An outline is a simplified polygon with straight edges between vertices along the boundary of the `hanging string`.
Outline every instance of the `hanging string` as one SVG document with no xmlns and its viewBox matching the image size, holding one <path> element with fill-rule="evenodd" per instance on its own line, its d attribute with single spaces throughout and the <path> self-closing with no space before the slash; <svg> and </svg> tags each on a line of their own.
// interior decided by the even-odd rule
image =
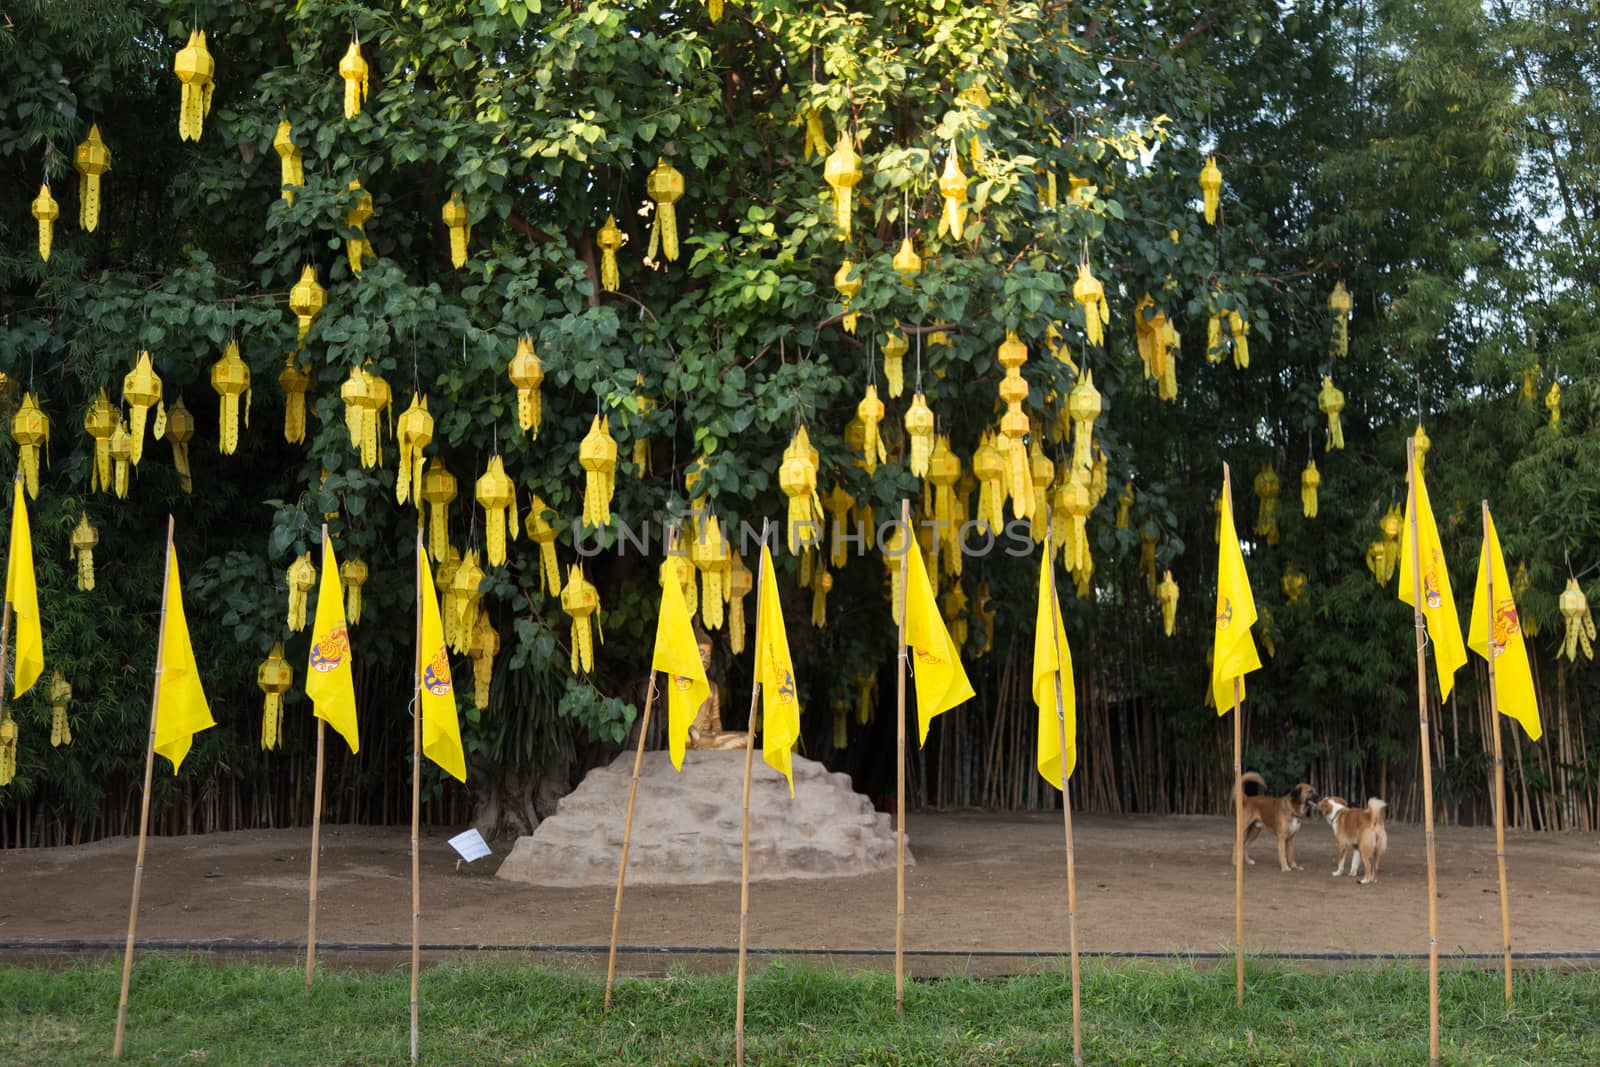
<svg viewBox="0 0 1600 1067">
<path fill-rule="evenodd" d="M 916 392 L 920 394 L 923 390 L 923 379 L 922 356 L 923 334 L 919 331 L 916 335 Z"/>
</svg>

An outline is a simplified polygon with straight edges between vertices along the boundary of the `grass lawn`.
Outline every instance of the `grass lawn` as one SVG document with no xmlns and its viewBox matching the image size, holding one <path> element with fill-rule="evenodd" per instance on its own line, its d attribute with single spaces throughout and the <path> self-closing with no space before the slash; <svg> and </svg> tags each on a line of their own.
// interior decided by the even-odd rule
<svg viewBox="0 0 1600 1067">
<path fill-rule="evenodd" d="M 1235 1009 L 1231 966 L 1205 972 L 1177 963 L 1086 965 L 1083 1012 L 1086 1064 L 1379 1065 L 1426 1062 L 1426 972 L 1411 964 L 1313 971 L 1279 965 L 1251 967 L 1244 1010 Z M 1071 1063 L 1070 984 L 1062 970 L 993 981 L 955 977 L 910 984 L 904 1019 L 894 1013 L 891 976 L 816 969 L 779 961 L 754 974 L 747 993 L 747 1059 L 753 1065 L 1022 1065 Z M 420 985 L 424 1064 L 732 1064 L 735 979 L 685 973 L 619 982 L 617 1005 L 608 1016 L 599 1011 L 603 980 L 590 974 L 496 960 L 426 968 Z M 308 1003 L 300 968 L 147 955 L 135 967 L 124 1061 L 133 1064 L 262 1065 L 266 1064 L 367 1065 L 408 1063 L 408 979 L 405 972 L 323 971 Z M 1492 971 L 1446 970 L 1441 977 L 1444 1061 L 1453 1064 L 1593 1065 L 1600 1062 L 1600 972 L 1519 971 L 1515 1011 L 1503 1011 L 1500 977 Z M 117 961 L 59 969 L 0 967 L 0 1064 L 98 1064 L 109 1061 L 120 973 Z"/>
</svg>

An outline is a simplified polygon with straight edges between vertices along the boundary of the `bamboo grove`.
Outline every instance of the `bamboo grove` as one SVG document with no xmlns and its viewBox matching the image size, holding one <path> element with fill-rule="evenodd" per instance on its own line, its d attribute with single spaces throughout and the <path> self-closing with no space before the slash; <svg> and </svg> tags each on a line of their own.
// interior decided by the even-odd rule
<svg viewBox="0 0 1600 1067">
<path fill-rule="evenodd" d="M 464 723 L 474 792 L 428 781 L 426 817 L 524 832 L 591 766 L 618 752 L 642 700 L 662 547 L 631 551 L 620 528 L 717 520 L 726 537 L 764 517 L 892 515 L 908 496 L 932 517 L 1055 503 L 1079 596 L 1063 589 L 1079 678 L 1081 811 L 1212 812 L 1225 807 L 1224 736 L 1204 702 L 1216 469 L 1230 461 L 1269 661 L 1252 690 L 1246 762 L 1268 776 L 1390 798 L 1400 819 L 1421 807 L 1404 690 L 1409 615 L 1392 597 L 1391 512 L 1404 496 L 1404 441 L 1422 429 L 1452 573 L 1471 576 L 1478 500 L 1491 497 L 1517 578 L 1548 730 L 1541 745 L 1510 745 L 1513 825 L 1593 828 L 1598 817 L 1590 660 L 1563 654 L 1572 589 L 1597 595 L 1593 344 L 1593 144 L 1597 77 L 1520 7 L 1347 5 L 973 4 L 920 0 L 875 4 L 643 2 L 123 4 L 21 4 L 1 58 L 0 356 L 13 460 L 38 483 L 35 533 L 49 662 L 70 686 L 70 745 L 52 746 L 49 692 L 20 703 L 17 777 L 0 791 L 0 845 L 54 843 L 128 831 L 165 512 L 201 538 L 185 592 L 221 727 L 200 736 L 185 783 L 158 782 L 157 826 L 166 833 L 299 823 L 308 816 L 309 709 L 287 664 L 303 663 L 306 636 L 286 626 L 295 564 L 325 519 L 365 576 L 354 634 L 366 739 L 329 769 L 328 820 L 392 822 L 404 812 L 407 555 L 420 520 L 478 602 L 457 645 L 485 692 Z M 941 575 L 941 603 L 964 645 L 979 699 L 937 727 L 911 769 L 919 804 L 1016 808 L 1052 805 L 1031 771 L 1025 676 L 1030 567 L 998 550 Z M 893 726 L 874 710 L 878 674 L 893 667 L 888 571 L 870 551 L 777 553 L 794 627 L 805 705 L 802 750 L 885 795 Z M 1489 722 L 1482 688 L 1467 679 L 1433 721 L 1442 818 L 1485 819 Z M 710 675 L 731 694 L 747 683 L 731 620 L 740 567 L 692 556 L 683 562 L 717 644 Z M 280 708 L 278 746 L 263 751 L 263 703 Z M 1541 13 L 1576 31 L 1586 15 L 1576 6 Z"/>
</svg>

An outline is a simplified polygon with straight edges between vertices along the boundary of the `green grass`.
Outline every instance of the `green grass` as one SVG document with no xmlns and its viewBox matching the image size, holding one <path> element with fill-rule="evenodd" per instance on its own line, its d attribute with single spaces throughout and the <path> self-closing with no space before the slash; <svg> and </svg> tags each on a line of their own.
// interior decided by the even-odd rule
<svg viewBox="0 0 1600 1067">
<path fill-rule="evenodd" d="M 1281 965 L 1251 967 L 1245 1009 L 1234 1008 L 1232 968 L 1203 972 L 1177 963 L 1086 966 L 1083 1005 L 1085 1063 L 1124 1065 L 1383 1065 L 1426 1062 L 1426 975 L 1413 964 L 1307 971 Z M 1060 970 L 998 980 L 952 977 L 911 983 L 903 1020 L 894 1013 L 891 976 L 802 967 L 780 960 L 755 974 L 748 987 L 747 1054 L 750 1064 L 948 1066 L 1071 1063 L 1070 983 Z M 686 973 L 621 981 L 614 1011 L 600 1012 L 602 981 L 592 974 L 503 961 L 479 961 L 426 968 L 421 980 L 423 1062 L 430 1064 L 724 1064 L 733 1062 L 734 979 Z M 133 1064 L 261 1065 L 265 1064 L 368 1065 L 408 1063 L 408 978 L 404 972 L 324 971 L 308 1004 L 300 968 L 148 956 L 135 967 L 124 1061 Z M 1600 972 L 1520 971 L 1515 1010 L 1503 1011 L 1500 978 L 1494 972 L 1461 969 L 1441 975 L 1444 1062 L 1454 1064 L 1600 1064 Z M 109 1056 L 121 968 L 109 960 L 62 969 L 0 968 L 0 1064 L 103 1064 Z"/>
</svg>

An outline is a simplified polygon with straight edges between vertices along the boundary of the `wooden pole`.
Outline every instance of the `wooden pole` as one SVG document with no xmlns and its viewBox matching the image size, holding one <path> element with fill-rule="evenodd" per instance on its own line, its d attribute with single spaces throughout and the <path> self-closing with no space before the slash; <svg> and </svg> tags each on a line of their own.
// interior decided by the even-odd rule
<svg viewBox="0 0 1600 1067">
<path fill-rule="evenodd" d="M 1486 568 L 1486 631 L 1489 643 L 1487 660 L 1495 778 L 1494 809 L 1500 914 L 1501 919 L 1505 999 L 1509 1008 L 1512 1001 L 1513 989 L 1511 942 L 1504 831 L 1504 762 L 1501 737 L 1502 725 L 1499 711 L 1495 662 L 1497 654 L 1493 644 L 1495 629 L 1495 591 L 1492 565 Z M 1491 519 L 1485 499 L 1483 506 L 1485 553 L 1487 553 Z"/>
<path fill-rule="evenodd" d="M 751 697 L 747 727 L 742 805 L 741 840 L 740 921 L 739 927 L 736 1004 L 736 1067 L 744 1067 L 744 1021 L 747 935 L 749 904 L 749 805 L 760 681 L 758 675 L 753 675 Z M 757 576 L 758 605 L 757 640 L 762 636 L 760 629 L 760 599 L 763 586 L 767 554 L 763 553 Z M 769 524 L 763 521 L 762 544 L 766 545 Z"/>
<path fill-rule="evenodd" d="M 1426 619 L 1423 613 L 1418 536 L 1415 441 L 1407 439 L 1409 525 L 1410 529 L 1419 724 L 1427 873 L 1429 948 L 1429 1067 L 1438 1067 L 1440 1059 L 1437 918 L 1437 877 L 1431 765 L 1431 743 L 1426 681 Z"/>
<path fill-rule="evenodd" d="M 152 785 L 155 732 L 159 707 L 160 684 L 164 661 L 164 640 L 168 582 L 170 576 L 174 523 L 169 513 L 162 585 L 162 597 L 158 633 L 158 642 L 141 805 L 140 826 L 131 899 L 113 1051 L 113 1058 L 120 1058 L 123 1047 L 136 932 L 136 923 L 149 821 L 150 797 Z"/>
<path fill-rule="evenodd" d="M 1051 636 L 1055 649 L 1057 666 L 1054 681 L 1059 734 L 1059 750 L 1062 763 L 1062 796 L 1067 874 L 1070 960 L 1072 994 L 1074 1067 L 1082 1067 L 1081 1004 L 1081 987 L 1076 907 L 1077 903 L 1073 835 L 1066 762 L 1068 749 L 1068 740 L 1065 722 L 1063 686 L 1060 667 L 1062 661 L 1059 637 L 1055 625 L 1055 617 L 1060 612 L 1053 559 L 1052 518 L 1047 506 L 1045 522 L 1046 534 L 1045 548 L 1051 603 Z"/>
<path fill-rule="evenodd" d="M 1242 698 L 1240 681 L 1236 678 L 1233 687 L 1233 793 L 1235 813 L 1234 865 L 1235 869 L 1235 939 L 1236 1005 L 1242 1008 L 1244 997 L 1243 919 L 1244 837 L 1245 821 L 1242 802 Z M 1224 462 L 1224 492 L 1227 496 L 1227 507 L 1232 515 L 1231 470 Z"/>
<path fill-rule="evenodd" d="M 320 819 L 322 806 L 325 751 L 325 720 L 317 718 L 317 742 L 313 805 L 313 816 L 309 889 L 308 928 L 305 970 L 305 987 L 307 995 L 311 993 L 313 981 L 315 952 L 317 933 L 317 893 L 319 874 L 320 842 Z"/>
<path fill-rule="evenodd" d="M 909 501 L 902 499 L 901 524 L 906 541 L 899 564 L 900 578 L 897 604 L 899 615 L 898 634 L 897 689 L 897 722 L 896 889 L 895 962 L 895 1003 L 897 1014 L 904 1012 L 904 958 L 906 807 L 905 773 L 906 765 L 906 675 L 909 667 L 907 655 L 907 601 L 908 562 L 913 532 L 910 522 Z"/>
<path fill-rule="evenodd" d="M 410 1054 L 413 1065 L 419 1061 L 419 977 L 420 955 L 420 872 L 419 849 L 421 746 L 421 704 L 420 700 L 422 660 L 421 638 L 422 622 L 421 577 L 420 568 L 424 565 L 420 550 L 422 542 L 421 514 L 419 509 L 417 541 L 419 551 L 417 558 L 415 625 L 415 649 L 413 699 L 413 766 L 411 800 L 411 930 L 410 1007 Z"/>
<path fill-rule="evenodd" d="M 625 878 L 631 839 L 631 832 L 643 755 L 650 721 L 657 681 L 657 672 L 652 669 L 648 685 L 646 701 L 639 728 L 639 736 L 626 813 L 623 841 L 615 894 L 604 1001 L 604 1009 L 608 1012 L 612 1004 L 616 957 Z"/>
</svg>

